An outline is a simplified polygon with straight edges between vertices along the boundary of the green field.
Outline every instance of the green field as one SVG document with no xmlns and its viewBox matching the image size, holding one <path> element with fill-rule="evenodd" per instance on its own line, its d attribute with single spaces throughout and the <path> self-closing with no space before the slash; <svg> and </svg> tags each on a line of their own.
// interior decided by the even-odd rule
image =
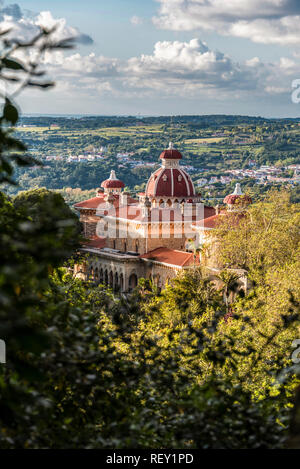
<svg viewBox="0 0 300 469">
<path fill-rule="evenodd" d="M 188 144 L 193 144 L 214 143 L 218 143 L 222 141 L 224 141 L 225 137 L 211 137 L 207 138 L 197 138 L 189 139 L 185 140 L 185 143 Z"/>
<path fill-rule="evenodd" d="M 43 133 L 46 131 L 49 131 L 49 127 L 35 126 L 26 127 L 28 126 L 24 127 L 19 127 L 15 129 L 18 132 L 25 132 L 32 133 L 36 132 Z M 51 130 L 54 132 L 55 132 L 58 130 L 56 129 Z"/>
<path fill-rule="evenodd" d="M 56 128 L 50 129 L 47 127 L 34 126 L 32 127 L 18 127 L 16 131 L 30 134 L 39 133 L 40 135 L 45 134 L 45 136 L 54 135 L 65 137 L 77 138 L 77 137 L 86 135 L 93 136 L 97 136 L 106 138 L 113 137 L 126 137 L 141 136 L 139 137 L 153 136 L 156 134 L 163 134 L 163 125 L 150 125 L 148 126 L 108 127 L 106 127 L 95 129 L 80 129 L 78 130 L 74 129 L 68 130 Z"/>
</svg>

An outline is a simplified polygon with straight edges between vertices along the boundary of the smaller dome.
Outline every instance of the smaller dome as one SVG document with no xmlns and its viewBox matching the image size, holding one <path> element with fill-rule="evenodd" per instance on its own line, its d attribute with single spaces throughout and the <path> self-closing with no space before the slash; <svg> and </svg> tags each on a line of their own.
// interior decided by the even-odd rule
<svg viewBox="0 0 300 469">
<path fill-rule="evenodd" d="M 109 179 L 106 180 L 101 183 L 101 187 L 107 189 L 120 189 L 125 187 L 125 184 L 121 181 L 116 178 L 116 175 L 114 170 L 112 170 L 110 174 L 110 175 Z"/>
<path fill-rule="evenodd" d="M 177 159 L 182 159 L 182 155 L 178 150 L 174 149 L 173 144 L 171 141 L 169 144 L 169 148 L 163 151 L 160 156 L 160 159 L 174 159 L 179 160 Z"/>
<path fill-rule="evenodd" d="M 250 196 L 246 195 L 239 196 L 237 195 L 230 194 L 225 197 L 223 202 L 226 204 L 230 205 L 234 205 L 236 202 L 240 200 L 241 201 L 244 203 L 252 203 L 252 200 Z"/>
<path fill-rule="evenodd" d="M 224 198 L 223 203 L 230 205 L 233 205 L 237 203 L 247 204 L 251 204 L 252 200 L 250 196 L 243 194 L 241 187 L 239 183 L 237 183 L 235 187 L 235 189 L 233 193 L 228 195 Z"/>
</svg>

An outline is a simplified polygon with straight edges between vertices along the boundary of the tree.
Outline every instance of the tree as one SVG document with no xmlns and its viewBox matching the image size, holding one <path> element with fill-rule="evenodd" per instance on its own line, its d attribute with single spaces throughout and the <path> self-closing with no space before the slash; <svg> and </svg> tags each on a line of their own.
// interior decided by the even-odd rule
<svg viewBox="0 0 300 469">
<path fill-rule="evenodd" d="M 182 295 L 181 288 L 186 294 L 188 281 L 193 295 L 199 275 L 193 270 L 176 279 L 176 286 L 171 286 L 157 298 L 149 298 L 145 303 L 144 284 L 142 289 L 144 318 L 137 324 L 135 318 L 139 313 L 138 304 L 143 305 L 141 301 L 135 304 L 136 314 L 132 315 L 131 298 L 123 307 L 122 316 L 118 315 L 116 309 L 111 313 L 109 308 L 102 313 L 102 327 L 114 332 L 114 345 L 119 353 L 124 353 L 131 364 L 136 364 L 134 383 L 130 382 L 128 390 L 142 399 L 135 402 L 135 416 L 140 415 L 134 427 L 141 432 L 139 436 L 129 430 L 127 444 L 134 440 L 139 448 L 144 445 L 207 448 L 260 448 L 281 447 L 286 436 L 285 427 L 288 417 L 288 406 L 294 385 L 289 378 L 285 384 L 275 384 L 276 372 L 283 369 L 288 360 L 279 344 L 283 333 L 292 336 L 295 325 L 299 324 L 299 315 L 296 310 L 286 314 L 284 323 L 272 331 L 261 335 L 254 321 L 236 313 L 230 321 L 225 322 L 225 312 L 220 302 L 219 308 L 206 306 L 200 315 L 191 313 L 187 316 L 186 303 L 180 301 Z M 144 426 L 140 427 L 144 411 L 147 416 L 147 440 Z M 171 305 L 176 305 L 176 322 L 169 312 Z M 266 367 L 266 359 L 270 359 L 270 350 L 274 358 Z M 258 336 L 261 341 L 255 349 L 254 342 Z M 202 291 L 202 299 L 208 294 Z M 120 318 L 127 319 L 124 323 Z"/>
<path fill-rule="evenodd" d="M 63 261 L 73 253 L 80 245 L 81 225 L 76 215 L 68 206 L 65 202 L 61 194 L 50 191 L 42 188 L 19 193 L 12 201 L 17 210 L 21 212 L 33 221 L 40 234 L 37 240 L 41 253 L 48 250 L 46 248 L 55 250 L 55 255 Z M 44 249 L 46 243 L 48 246 Z"/>
<path fill-rule="evenodd" d="M 0 392 L 0 447 L 23 447 L 23 434 L 26 428 L 30 434 L 36 427 L 36 416 L 43 416 L 48 407 L 48 402 L 40 396 L 38 381 L 40 376 L 38 368 L 34 366 L 29 357 L 39 354 L 48 347 L 48 338 L 46 332 L 37 327 L 38 318 L 46 308 L 44 297 L 48 284 L 49 267 L 55 268 L 62 261 L 62 251 L 57 255 L 52 246 L 43 245 L 43 251 L 40 250 L 40 243 L 41 228 L 30 218 L 16 209 L 4 194 L 0 194 L 0 337 L 6 342 L 7 362 L 0 370 L 1 387 Z M 39 61 L 42 54 L 49 50 L 71 47 L 70 41 L 55 42 L 52 37 L 53 30 L 42 30 L 30 41 L 19 41 L 7 37 L 8 31 L 2 31 L 2 53 L 0 59 L 0 77 L 3 82 L 15 85 L 13 91 L 10 86 L 2 88 L 8 90 L 2 97 L 3 101 L 2 115 L 0 119 L 0 181 L 13 182 L 12 177 L 15 164 L 21 166 L 32 164 L 33 160 L 29 156 L 22 154 L 26 149 L 25 145 L 13 137 L 11 127 L 17 123 L 19 114 L 14 98 L 26 87 L 48 88 L 51 84 L 43 79 L 44 72 L 39 69 Z M 35 58 L 31 57 L 27 62 L 16 59 L 16 52 L 22 49 L 25 53 L 34 47 L 36 51 Z M 54 229 L 58 235 L 58 226 Z"/>
<path fill-rule="evenodd" d="M 233 272 L 231 272 L 227 270 L 223 270 L 218 274 L 217 278 L 222 281 L 223 287 L 224 299 L 227 310 L 229 309 L 229 298 L 231 293 L 235 293 L 237 292 L 238 284 L 238 280 L 240 276 Z"/>
<path fill-rule="evenodd" d="M 163 290 L 160 297 L 156 297 L 153 304 L 149 306 L 154 310 L 157 310 L 156 316 L 159 324 L 164 325 L 176 324 L 183 321 L 187 322 L 194 317 L 198 317 L 205 313 L 208 308 L 217 308 L 220 304 L 220 295 L 216 291 L 213 284 L 203 273 L 200 267 L 195 267 L 188 272 L 183 271 Z"/>
<path fill-rule="evenodd" d="M 300 215 L 299 206 L 289 202 L 289 192 L 283 190 L 279 191 L 273 190 L 267 194 L 265 199 L 250 206 L 243 215 L 234 212 L 223 218 L 214 235 L 217 240 L 219 262 L 226 267 L 246 269 L 250 280 L 259 283 L 263 283 L 268 271 L 283 266 L 296 255 L 299 243 L 299 232 L 298 228 Z"/>
</svg>

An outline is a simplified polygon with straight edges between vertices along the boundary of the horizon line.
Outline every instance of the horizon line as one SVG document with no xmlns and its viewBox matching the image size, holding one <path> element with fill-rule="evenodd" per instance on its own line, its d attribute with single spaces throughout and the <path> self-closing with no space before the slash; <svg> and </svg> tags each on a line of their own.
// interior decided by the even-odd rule
<svg viewBox="0 0 300 469">
<path fill-rule="evenodd" d="M 213 116 L 220 117 L 224 116 L 229 117 L 244 117 L 261 119 L 265 119 L 269 120 L 274 119 L 278 120 L 281 119 L 295 120 L 300 119 L 300 116 L 294 117 L 283 116 L 279 117 L 273 116 L 268 117 L 260 115 L 236 114 L 226 114 L 222 113 L 218 114 L 213 113 L 209 114 L 139 114 L 99 114 L 77 113 L 23 113 L 19 118 L 26 117 L 77 117 L 126 117 L 128 118 L 132 117 L 141 119 L 145 118 L 154 117 L 154 118 L 161 117 L 211 117 Z"/>
</svg>

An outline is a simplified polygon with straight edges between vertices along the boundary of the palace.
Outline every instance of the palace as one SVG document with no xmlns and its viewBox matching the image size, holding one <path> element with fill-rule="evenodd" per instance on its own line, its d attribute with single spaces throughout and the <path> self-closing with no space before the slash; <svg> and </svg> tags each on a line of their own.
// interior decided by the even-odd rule
<svg viewBox="0 0 300 469">
<path fill-rule="evenodd" d="M 161 167 L 150 176 L 144 193 L 138 194 L 138 198 L 134 198 L 124 190 L 125 184 L 117 178 L 113 169 L 109 178 L 103 181 L 94 198 L 75 204 L 75 209 L 79 211 L 86 241 L 81 250 L 88 258 L 85 266 L 75 265 L 75 275 L 93 279 L 97 283 L 104 283 L 121 292 L 128 292 L 135 288 L 139 278 L 151 278 L 161 290 L 181 269 L 189 269 L 201 263 L 201 254 L 196 256 L 196 250 L 207 242 L 220 217 L 224 216 L 224 210 L 207 206 L 201 200 L 201 194 L 197 193 L 190 177 L 179 164 L 183 155 L 171 145 L 160 154 Z M 234 210 L 236 200 L 242 198 L 247 202 L 251 202 L 242 193 L 238 183 L 235 192 L 224 199 L 228 211 Z"/>
</svg>

